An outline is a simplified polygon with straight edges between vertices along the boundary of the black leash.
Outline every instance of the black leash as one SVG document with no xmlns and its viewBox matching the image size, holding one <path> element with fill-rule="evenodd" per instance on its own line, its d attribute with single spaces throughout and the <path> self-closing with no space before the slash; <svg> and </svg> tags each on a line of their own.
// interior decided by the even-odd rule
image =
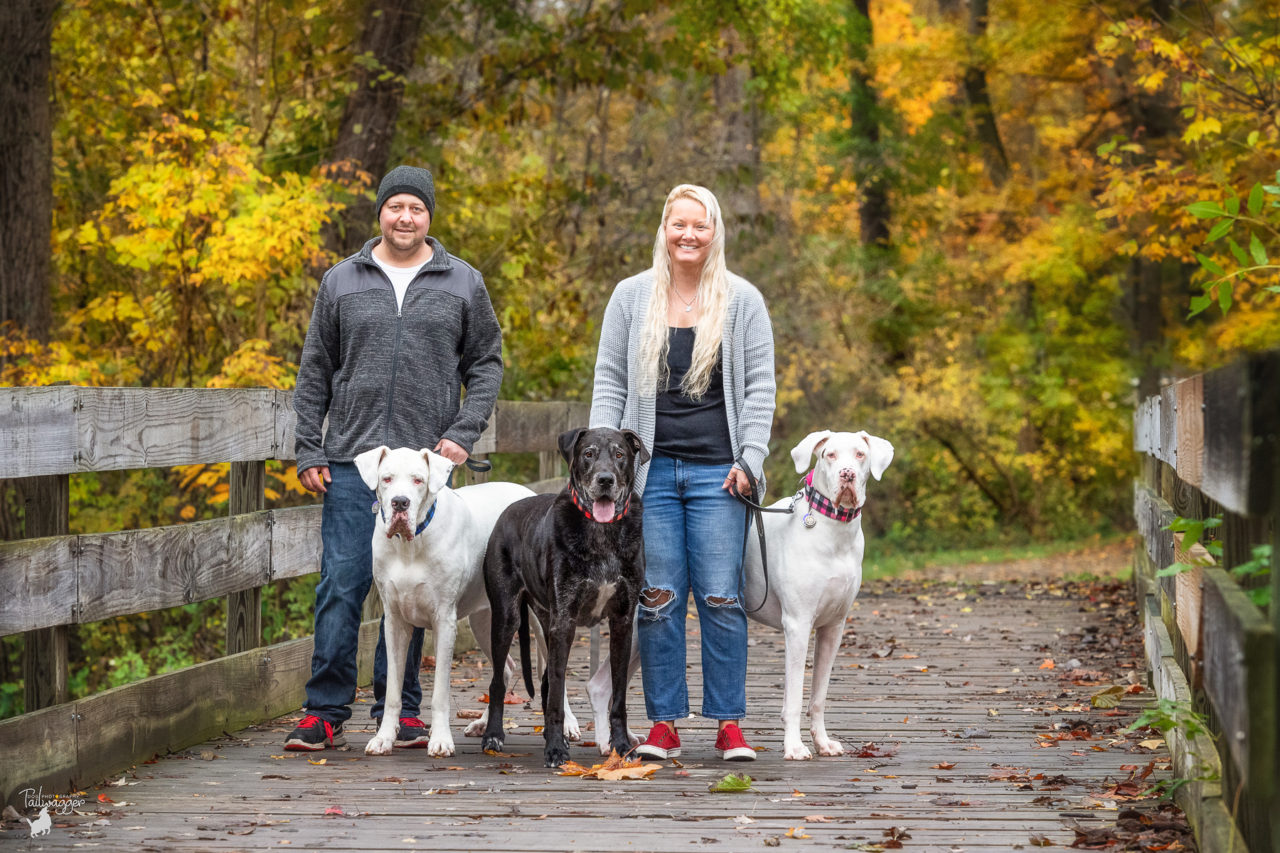
<svg viewBox="0 0 1280 853">
<path fill-rule="evenodd" d="M 468 457 L 464 463 L 468 469 L 474 472 L 480 473 L 489 472 L 492 468 L 492 463 L 486 459 L 482 459 L 478 460 Z M 457 466 L 450 472 L 448 486 L 452 488 L 454 474 L 458 472 L 459 466 Z"/>
<path fill-rule="evenodd" d="M 744 604 L 744 612 L 753 613 L 762 608 L 768 597 L 770 587 L 769 583 L 766 540 L 762 522 L 762 512 L 789 513 L 794 512 L 794 502 L 788 507 L 784 509 L 765 507 L 760 504 L 759 482 L 740 455 L 734 463 L 747 477 L 750 493 L 749 497 L 740 493 L 735 482 L 730 483 L 729 492 L 744 504 L 746 514 L 740 568 L 739 598 Z M 765 585 L 764 595 L 759 605 L 754 608 L 745 608 L 745 562 L 749 540 L 749 531 L 753 518 L 758 534 Z"/>
</svg>

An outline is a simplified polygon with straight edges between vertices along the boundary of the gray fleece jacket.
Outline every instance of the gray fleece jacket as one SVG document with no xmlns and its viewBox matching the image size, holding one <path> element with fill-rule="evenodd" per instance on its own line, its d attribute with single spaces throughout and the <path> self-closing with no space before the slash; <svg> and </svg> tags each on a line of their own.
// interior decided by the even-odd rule
<svg viewBox="0 0 1280 853">
<path fill-rule="evenodd" d="M 296 455 L 298 472 L 333 462 L 348 462 L 361 452 L 379 446 L 429 448 L 446 437 L 470 452 L 492 413 L 502 380 L 501 331 L 480 273 L 428 236 L 435 254 L 410 283 L 399 311 L 392 284 L 371 256 L 381 237 L 370 240 L 359 252 L 333 266 L 322 278 L 302 354 L 293 401 L 296 414 Z"/>
<path fill-rule="evenodd" d="M 771 325 L 763 297 L 755 287 L 739 276 L 729 274 L 730 299 L 722 339 L 721 358 L 727 417 L 734 458 L 741 457 L 764 490 L 763 462 L 769 451 L 768 445 L 775 406 L 774 348 Z M 637 362 L 642 332 L 654 283 L 651 269 L 618 283 L 605 310 L 597 358 L 589 426 L 631 429 L 637 433 L 648 449 L 652 447 L 656 423 L 656 398 L 651 388 L 644 392 L 638 386 L 636 371 L 628 368 Z M 647 463 L 638 471 L 635 492 L 642 495 L 647 476 Z"/>
</svg>

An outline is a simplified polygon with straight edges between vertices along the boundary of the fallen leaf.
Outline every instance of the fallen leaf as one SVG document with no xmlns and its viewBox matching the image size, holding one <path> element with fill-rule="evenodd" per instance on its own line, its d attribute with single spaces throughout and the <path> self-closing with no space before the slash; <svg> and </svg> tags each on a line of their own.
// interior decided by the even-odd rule
<svg viewBox="0 0 1280 853">
<path fill-rule="evenodd" d="M 1039 668 L 1043 670 L 1045 669 L 1052 670 L 1056 668 L 1055 663 L 1053 659 L 1049 658 L 1050 659 L 1045 659 Z"/>
<path fill-rule="evenodd" d="M 479 710 L 468 709 L 457 710 L 456 717 L 462 719 L 478 719 L 483 716 L 483 712 Z"/>
<path fill-rule="evenodd" d="M 1096 708 L 1115 708 L 1119 703 L 1124 694 L 1125 688 L 1119 685 L 1113 685 L 1105 689 L 1096 693 L 1091 696 L 1091 705 Z"/>
<path fill-rule="evenodd" d="M 608 770 L 597 771 L 596 778 L 605 781 L 617 781 L 627 779 L 644 779 L 661 769 L 661 764 L 651 763 L 638 766 L 626 766 Z"/>
<path fill-rule="evenodd" d="M 1140 747 L 1147 749 L 1157 749 L 1161 748 L 1165 745 L 1165 741 L 1162 739 L 1150 739 L 1141 741 L 1137 745 Z"/>
<path fill-rule="evenodd" d="M 708 790 L 713 793 L 736 793 L 751 791 L 752 778 L 747 774 L 737 775 L 730 772 L 716 782 L 709 786 Z"/>
<path fill-rule="evenodd" d="M 314 765 L 323 765 L 327 764 L 327 759 L 322 758 L 317 760 L 308 759 L 308 763 Z"/>
<path fill-rule="evenodd" d="M 1053 842 L 1047 837 L 1043 835 L 1033 835 L 1029 837 L 1029 842 L 1032 846 L 1041 847 L 1055 846 Z"/>
<path fill-rule="evenodd" d="M 340 816 L 345 815 L 341 807 L 334 806 L 330 806 L 325 809 L 323 814 L 327 816 L 330 815 L 336 815 Z"/>
<path fill-rule="evenodd" d="M 940 763 L 933 765 L 931 769 L 939 769 L 948 770 L 952 769 L 957 765 L 953 762 L 940 762 Z"/>
<path fill-rule="evenodd" d="M 812 837 L 804 833 L 804 829 L 803 825 L 798 827 L 792 827 L 786 832 L 785 837 L 792 838 L 798 838 L 802 839 Z"/>
<path fill-rule="evenodd" d="M 739 815 L 733 819 L 735 823 L 742 825 L 746 825 L 751 824 L 757 822 L 753 819 L 746 815 Z"/>
<path fill-rule="evenodd" d="M 806 795 L 797 789 L 793 789 L 793 797 L 805 797 Z"/>
<path fill-rule="evenodd" d="M 97 795 L 97 801 L 103 803 L 113 803 L 114 801 L 104 793 L 102 793 Z"/>
<path fill-rule="evenodd" d="M 833 821 L 833 818 L 829 816 L 818 814 L 805 816 L 803 819 L 807 822 L 816 822 L 821 823 Z"/>
</svg>

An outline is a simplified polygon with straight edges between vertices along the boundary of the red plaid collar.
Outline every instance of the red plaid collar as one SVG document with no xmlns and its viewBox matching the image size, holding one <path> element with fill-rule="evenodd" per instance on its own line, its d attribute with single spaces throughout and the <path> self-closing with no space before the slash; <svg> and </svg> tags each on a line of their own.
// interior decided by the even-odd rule
<svg viewBox="0 0 1280 853">
<path fill-rule="evenodd" d="M 812 509 L 825 516 L 841 522 L 849 522 L 859 517 L 861 510 L 861 506 L 851 509 L 846 509 L 836 506 L 826 497 L 813 488 L 812 483 L 813 470 L 805 476 L 803 494 Z"/>
<path fill-rule="evenodd" d="M 570 481 L 568 488 L 572 500 L 575 506 L 590 520 L 594 522 L 596 521 L 590 509 L 585 506 L 577 491 Z M 609 522 L 595 522 L 598 523 L 613 523 L 618 521 L 626 515 L 629 509 L 630 503 L 630 493 L 627 498 L 621 511 L 616 514 Z"/>
</svg>

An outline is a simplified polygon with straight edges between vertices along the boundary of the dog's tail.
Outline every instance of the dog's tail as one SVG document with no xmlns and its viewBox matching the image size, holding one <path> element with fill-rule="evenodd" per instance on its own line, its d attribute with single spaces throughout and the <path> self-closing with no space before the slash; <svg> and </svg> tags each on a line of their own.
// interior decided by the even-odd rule
<svg viewBox="0 0 1280 853">
<path fill-rule="evenodd" d="M 531 699 L 536 695 L 534 691 L 531 658 L 528 609 L 527 602 L 522 596 L 520 606 L 519 641 L 523 675 L 527 691 Z"/>
</svg>

